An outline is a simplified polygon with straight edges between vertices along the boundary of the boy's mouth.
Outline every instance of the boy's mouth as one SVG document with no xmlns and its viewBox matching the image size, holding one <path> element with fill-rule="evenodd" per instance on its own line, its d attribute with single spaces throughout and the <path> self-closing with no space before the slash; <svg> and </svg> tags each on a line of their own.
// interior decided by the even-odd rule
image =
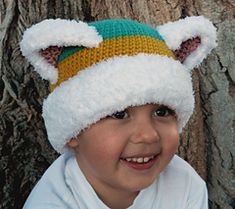
<svg viewBox="0 0 235 209">
<path fill-rule="evenodd" d="M 151 155 L 153 156 L 145 157 L 132 157 L 122 158 L 122 160 L 124 160 L 131 163 L 131 162 L 136 163 L 140 163 L 140 164 L 149 162 L 151 160 L 155 158 L 157 156 L 155 155 Z"/>
<path fill-rule="evenodd" d="M 131 157 L 121 158 L 121 160 L 124 164 L 130 168 L 134 169 L 135 170 L 141 171 L 142 170 L 147 170 L 149 169 L 154 165 L 158 158 L 159 154 L 155 155 L 151 155 L 142 157 Z"/>
</svg>

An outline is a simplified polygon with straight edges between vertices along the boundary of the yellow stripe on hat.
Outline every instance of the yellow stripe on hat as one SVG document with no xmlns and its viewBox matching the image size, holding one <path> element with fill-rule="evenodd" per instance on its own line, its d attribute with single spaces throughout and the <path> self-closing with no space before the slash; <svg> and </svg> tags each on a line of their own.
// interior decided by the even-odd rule
<svg viewBox="0 0 235 209">
<path fill-rule="evenodd" d="M 151 37 L 145 36 L 124 36 L 126 37 L 121 37 L 104 40 L 99 46 L 98 48 L 85 48 L 76 52 L 58 63 L 58 80 L 56 84 L 50 86 L 52 91 L 59 85 L 64 81 L 76 75 L 80 71 L 94 64 L 106 59 L 117 56 L 126 55 L 132 56 L 140 53 L 155 54 L 164 55 L 176 59 L 173 53 L 167 46 L 164 41 L 156 39 Z"/>
</svg>

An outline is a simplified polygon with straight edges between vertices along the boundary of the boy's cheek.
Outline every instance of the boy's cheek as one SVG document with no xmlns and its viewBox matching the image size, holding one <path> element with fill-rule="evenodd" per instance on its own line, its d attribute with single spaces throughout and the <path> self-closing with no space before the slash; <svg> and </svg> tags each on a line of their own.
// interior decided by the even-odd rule
<svg viewBox="0 0 235 209">
<path fill-rule="evenodd" d="M 171 134 L 168 134 L 165 138 L 163 145 L 164 147 L 170 151 L 170 150 L 175 151 L 178 149 L 179 143 L 179 136 L 178 131 L 173 131 L 175 132 L 171 132 Z"/>
</svg>

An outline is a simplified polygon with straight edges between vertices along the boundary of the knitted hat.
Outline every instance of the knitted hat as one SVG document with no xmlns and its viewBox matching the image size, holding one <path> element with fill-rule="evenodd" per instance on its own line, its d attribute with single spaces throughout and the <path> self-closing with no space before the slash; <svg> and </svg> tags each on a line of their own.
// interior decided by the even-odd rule
<svg viewBox="0 0 235 209">
<path fill-rule="evenodd" d="M 194 100 L 190 71 L 201 62 L 216 45 L 216 30 L 210 21 L 201 16 L 197 17 L 189 17 L 175 22 L 171 22 L 155 28 L 131 20 L 121 19 L 113 19 L 87 23 L 73 20 L 51 19 L 43 21 L 26 30 L 20 45 L 22 53 L 29 61 L 42 78 L 50 81 L 51 87 L 51 92 L 43 103 L 43 115 L 49 140 L 55 150 L 61 153 L 66 151 L 66 143 L 73 137 L 77 136 L 80 131 L 110 114 L 123 110 L 128 107 L 150 103 L 164 104 L 174 109 L 178 116 L 178 129 L 180 133 L 194 110 Z"/>
</svg>

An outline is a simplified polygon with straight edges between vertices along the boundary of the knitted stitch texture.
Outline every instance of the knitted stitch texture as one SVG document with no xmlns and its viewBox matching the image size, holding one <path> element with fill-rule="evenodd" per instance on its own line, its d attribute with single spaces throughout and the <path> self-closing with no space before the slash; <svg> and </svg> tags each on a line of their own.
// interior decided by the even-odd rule
<svg viewBox="0 0 235 209">
<path fill-rule="evenodd" d="M 113 19 L 111 20 L 107 20 L 96 22 L 89 23 L 89 25 L 95 27 L 98 33 L 103 37 L 103 41 L 98 48 L 88 48 L 79 46 L 65 47 L 63 48 L 61 53 L 58 58 L 58 66 L 59 74 L 57 83 L 51 86 L 51 90 L 52 90 L 64 81 L 76 75 L 80 71 L 92 65 L 107 59 L 117 56 L 124 56 L 122 55 L 132 56 L 140 53 L 153 54 L 157 54 L 167 56 L 175 59 L 175 56 L 172 51 L 168 48 L 163 39 L 160 35 L 155 29 L 148 26 L 131 20 L 121 19 Z"/>
</svg>

